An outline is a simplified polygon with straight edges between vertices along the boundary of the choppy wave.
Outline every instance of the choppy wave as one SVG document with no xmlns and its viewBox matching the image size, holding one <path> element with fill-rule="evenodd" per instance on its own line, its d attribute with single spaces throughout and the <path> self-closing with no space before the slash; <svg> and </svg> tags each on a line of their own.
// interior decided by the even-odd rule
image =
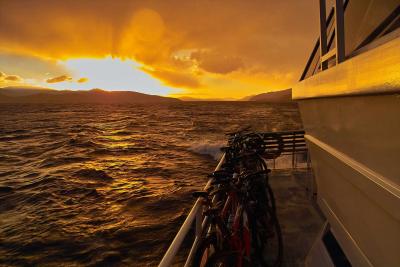
<svg viewBox="0 0 400 267">
<path fill-rule="evenodd" d="M 250 124 L 260 131 L 297 129 L 301 127 L 299 114 L 295 105 L 272 105 L 260 103 L 176 103 L 159 105 L 46 105 L 0 105 L 0 213 L 0 265 L 41 266 L 156 266 L 193 203 L 191 192 L 202 188 L 207 180 L 207 174 L 214 169 L 216 161 L 221 155 L 220 147 L 225 145 L 225 133 Z M 289 159 L 282 164 L 292 164 Z"/>
<path fill-rule="evenodd" d="M 211 156 L 214 160 L 219 160 L 221 157 L 223 153 L 221 150 L 222 147 L 226 146 L 226 141 L 218 141 L 216 142 L 204 141 L 197 143 L 193 144 L 189 147 L 189 151 L 191 151 L 198 154 Z"/>
</svg>

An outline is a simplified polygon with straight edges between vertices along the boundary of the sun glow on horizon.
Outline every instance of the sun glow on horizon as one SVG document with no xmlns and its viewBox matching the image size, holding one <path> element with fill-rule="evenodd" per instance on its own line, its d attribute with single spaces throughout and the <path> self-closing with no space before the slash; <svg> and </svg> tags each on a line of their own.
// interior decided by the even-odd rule
<svg viewBox="0 0 400 267">
<path fill-rule="evenodd" d="M 87 90 L 95 88 L 99 88 L 112 91 L 116 90 L 133 91 L 161 95 L 167 95 L 178 90 L 162 85 L 160 81 L 152 77 L 141 69 L 142 65 L 130 59 L 124 59 L 108 56 L 104 58 L 76 58 L 60 61 L 58 62 L 62 65 L 70 72 L 71 78 L 55 83 L 41 82 L 40 85 L 58 89 Z"/>
<path fill-rule="evenodd" d="M 47 87 L 56 89 L 85 90 L 96 88 L 107 90 L 127 90 L 173 97 L 187 97 L 207 99 L 238 99 L 251 95 L 289 88 L 298 78 L 313 44 L 319 26 L 314 22 L 318 19 L 318 9 L 312 9 L 312 1 L 234 1 L 228 5 L 223 1 L 215 1 L 205 4 L 189 1 L 166 4 L 163 0 L 149 1 L 65 1 L 1 0 L 0 13 L 0 87 L 13 86 Z M 267 8 L 275 11 L 266 13 Z M 311 11 L 304 13 L 297 10 Z"/>
</svg>

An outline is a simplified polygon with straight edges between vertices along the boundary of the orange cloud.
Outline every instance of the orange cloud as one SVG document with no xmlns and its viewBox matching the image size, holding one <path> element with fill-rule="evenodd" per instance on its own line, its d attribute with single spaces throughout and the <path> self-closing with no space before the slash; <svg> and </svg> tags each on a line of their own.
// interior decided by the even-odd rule
<svg viewBox="0 0 400 267">
<path fill-rule="evenodd" d="M 66 75 L 61 75 L 63 76 L 59 76 L 52 78 L 50 78 L 45 81 L 48 83 L 57 83 L 67 81 L 71 81 L 72 79 L 72 78 Z"/>
<path fill-rule="evenodd" d="M 7 83 L 11 82 L 13 83 L 18 82 L 22 82 L 23 80 L 20 76 L 16 75 L 8 75 L 5 73 L 0 71 L 0 82 Z"/>
<path fill-rule="evenodd" d="M 225 74 L 241 69 L 244 66 L 243 61 L 240 57 L 234 56 L 225 56 L 221 53 L 213 52 L 206 52 L 196 51 L 191 54 L 191 59 L 195 60 L 198 63 L 199 67 L 206 71 L 214 73 Z"/>
<path fill-rule="evenodd" d="M 5 81 L 18 82 L 22 81 L 22 78 L 17 75 L 9 75 L 5 77 L 4 78 Z"/>
<path fill-rule="evenodd" d="M 78 79 L 77 82 L 79 83 L 83 83 L 88 82 L 89 79 L 87 78 L 83 78 L 85 77 Z"/>
<path fill-rule="evenodd" d="M 265 0 L 243 1 L 239 0 L 225 1 L 209 1 L 205 2 L 172 0 L 166 4 L 164 0 L 140 1 L 83 0 L 79 1 L 27 0 L 2 0 L 0 12 L 0 50 L 12 53 L 35 55 L 53 60 L 90 57 L 103 58 L 109 55 L 120 58 L 128 58 L 140 63 L 145 71 L 163 83 L 182 89 L 189 93 L 229 95 L 234 90 L 236 95 L 262 92 L 282 85 L 286 88 L 298 78 L 317 35 L 318 29 L 318 8 L 313 1 L 304 1 L 290 0 L 285 1 Z M 278 82 L 273 77 L 277 72 L 284 80 Z M 247 82 L 255 79 L 264 89 Z M 222 84 L 231 86 L 222 88 L 217 84 Z M 239 89 L 242 84 L 250 86 Z M 288 72 L 296 75 L 285 76 Z"/>
<path fill-rule="evenodd" d="M 198 79 L 195 78 L 197 77 L 190 74 L 188 74 L 166 70 L 153 70 L 145 68 L 141 69 L 146 72 L 152 76 L 163 81 L 165 85 L 169 85 L 174 87 L 195 88 L 196 88 L 200 87 L 200 83 Z"/>
</svg>

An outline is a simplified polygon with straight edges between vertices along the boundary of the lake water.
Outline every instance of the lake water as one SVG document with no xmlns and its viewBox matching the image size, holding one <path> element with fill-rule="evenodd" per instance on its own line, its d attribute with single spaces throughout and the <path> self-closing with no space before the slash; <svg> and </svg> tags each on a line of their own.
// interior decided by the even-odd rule
<svg viewBox="0 0 400 267">
<path fill-rule="evenodd" d="M 300 116 L 296 104 L 273 104 L 249 102 L 183 102 L 170 104 L 128 105 L 0 105 L 0 265 L 81 266 L 156 266 L 194 202 L 190 192 L 201 189 L 207 181 L 206 174 L 214 170 L 219 154 L 219 149 L 226 141 L 224 133 L 251 125 L 255 131 L 278 131 L 302 129 Z"/>
</svg>

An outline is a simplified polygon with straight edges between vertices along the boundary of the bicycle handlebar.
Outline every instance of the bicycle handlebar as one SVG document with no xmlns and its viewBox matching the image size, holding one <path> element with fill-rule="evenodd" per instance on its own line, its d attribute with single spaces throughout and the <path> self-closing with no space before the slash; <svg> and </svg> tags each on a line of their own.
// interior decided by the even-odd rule
<svg viewBox="0 0 400 267">
<path fill-rule="evenodd" d="M 276 158 L 281 155 L 283 150 L 284 146 L 283 140 L 281 135 L 274 133 L 268 133 L 246 132 L 251 127 L 247 127 L 243 129 L 227 135 L 231 135 L 228 140 L 228 146 L 221 149 L 227 152 L 234 153 L 236 158 L 241 155 L 245 155 L 248 153 L 255 153 L 263 156 L 268 159 L 272 159 Z M 275 140 L 277 144 L 277 147 L 270 147 L 266 146 L 273 140 Z"/>
</svg>

